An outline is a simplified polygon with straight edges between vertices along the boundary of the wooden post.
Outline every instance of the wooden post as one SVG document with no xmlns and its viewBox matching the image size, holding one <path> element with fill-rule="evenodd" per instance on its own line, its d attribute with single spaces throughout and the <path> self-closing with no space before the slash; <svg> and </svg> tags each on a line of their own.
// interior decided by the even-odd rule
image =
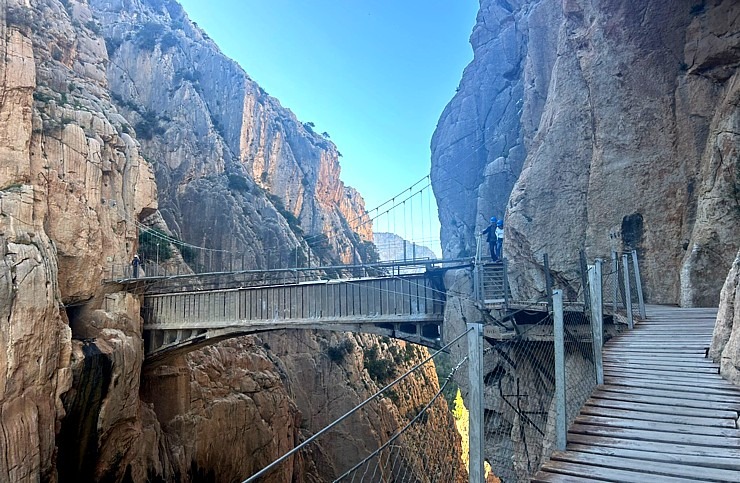
<svg viewBox="0 0 740 483">
<path fill-rule="evenodd" d="M 618 273 L 619 269 L 617 255 L 616 250 L 611 252 L 612 269 L 612 273 L 615 278 L 615 281 L 613 285 L 612 301 L 613 305 L 613 314 L 617 312 L 618 299 L 619 295 L 619 278 Z"/>
<path fill-rule="evenodd" d="M 467 323 L 468 331 L 467 341 L 468 345 L 469 385 L 469 449 L 470 453 L 469 468 L 469 483 L 480 483 L 484 481 L 484 472 L 483 429 L 484 425 L 483 396 L 483 328 L 482 323 Z"/>
<path fill-rule="evenodd" d="M 645 305 L 642 288 L 640 271 L 639 270 L 638 259 L 636 250 L 632 250 L 633 271 L 634 269 L 636 287 L 638 298 L 640 315 L 643 320 L 646 319 L 646 314 Z"/>
<path fill-rule="evenodd" d="M 603 357 L 602 351 L 603 343 L 603 320 L 601 275 L 602 277 L 602 260 L 596 259 L 593 267 L 589 272 L 589 282 L 591 305 L 593 340 L 593 351 L 597 384 L 604 384 Z"/>
<path fill-rule="evenodd" d="M 630 281 L 629 266 L 628 255 L 624 254 L 623 253 L 622 262 L 624 273 L 625 306 L 628 320 L 628 325 L 629 329 L 634 329 L 634 322 L 632 312 L 632 305 L 631 296 Z"/>
<path fill-rule="evenodd" d="M 566 434 L 567 430 L 566 409 L 566 392 L 564 334 L 563 301 L 562 290 L 553 290 L 553 297 L 554 346 L 555 360 L 555 405 L 556 413 L 555 417 L 556 447 L 557 450 L 564 451 L 566 447 Z"/>
</svg>

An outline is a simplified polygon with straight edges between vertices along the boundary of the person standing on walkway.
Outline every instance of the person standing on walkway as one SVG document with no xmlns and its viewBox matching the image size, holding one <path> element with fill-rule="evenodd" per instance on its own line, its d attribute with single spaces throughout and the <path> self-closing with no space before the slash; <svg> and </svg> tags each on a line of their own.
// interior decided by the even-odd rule
<svg viewBox="0 0 740 483">
<path fill-rule="evenodd" d="M 482 231 L 480 235 L 486 235 L 486 240 L 488 243 L 492 261 L 498 261 L 498 254 L 496 250 L 496 231 L 497 221 L 496 217 L 491 217 L 489 226 L 484 230 Z"/>
<path fill-rule="evenodd" d="M 503 260 L 502 246 L 503 242 L 504 232 L 503 224 L 503 220 L 498 220 L 496 226 L 495 232 L 496 240 L 496 248 L 497 260 L 499 261 Z"/>
<path fill-rule="evenodd" d="M 133 268 L 133 278 L 138 278 L 139 276 L 139 268 L 141 263 L 138 254 L 135 254 L 131 263 L 131 264 Z"/>
</svg>

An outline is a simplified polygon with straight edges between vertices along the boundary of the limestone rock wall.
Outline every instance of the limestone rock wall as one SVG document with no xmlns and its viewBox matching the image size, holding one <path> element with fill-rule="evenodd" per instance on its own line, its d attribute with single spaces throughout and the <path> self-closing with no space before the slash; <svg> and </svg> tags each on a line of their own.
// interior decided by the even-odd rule
<svg viewBox="0 0 740 483">
<path fill-rule="evenodd" d="M 364 372 L 360 345 L 343 364 L 328 363 L 326 334 L 307 332 L 241 338 L 188 355 L 165 366 L 145 367 L 139 298 L 101 282 L 112 266 L 124 266 L 139 248 L 138 222 L 146 222 L 195 244 L 235 252 L 251 268 L 264 268 L 310 257 L 331 262 L 364 258 L 373 228 L 363 223 L 364 203 L 358 192 L 340 183 L 336 148 L 260 89 L 189 20 L 176 2 L 165 0 L 0 0 L 0 204 L 0 340 L 4 349 L 0 355 L 0 481 L 237 481 L 282 454 L 345 408 L 330 402 L 362 400 L 378 387 Z M 313 458 L 298 457 L 275 475 L 276 482 L 331 478 L 340 463 L 363 456 L 418 406 L 416 401 L 435 389 L 433 372 L 404 401 L 379 403 L 364 414 L 349 450 L 326 442 Z M 434 423 L 444 435 L 453 427 L 441 402 Z M 192 254 L 175 254 L 173 263 L 204 263 Z M 301 393 L 305 378 L 311 377 L 318 396 Z M 398 350 L 397 344 L 384 344 L 383 350 Z M 330 334 L 333 344 L 347 337 Z"/>
<path fill-rule="evenodd" d="M 646 298 L 649 303 L 674 303 L 686 306 L 715 305 L 740 239 L 738 128 L 738 67 L 740 63 L 740 8 L 736 2 L 725 0 L 664 2 L 659 0 L 482 0 L 470 41 L 475 56 L 464 72 L 457 92 L 442 114 L 432 139 L 432 181 L 439 208 L 444 257 L 470 256 L 476 252 L 477 236 L 492 216 L 505 217 L 504 255 L 508 258 L 513 298 L 530 299 L 544 294 L 543 253 L 547 253 L 559 281 L 577 280 L 579 250 L 584 250 L 588 258 L 609 256 L 611 251 L 638 250 Z M 480 311 L 465 297 L 450 297 L 446 307 L 445 337 L 449 339 L 465 330 L 465 323 L 481 319 Z M 726 286 L 723 295 L 724 326 L 719 327 L 714 357 L 721 357 L 728 374 L 736 364 L 730 328 L 733 289 Z M 495 389 L 488 387 L 486 405 L 503 416 L 497 420 L 504 434 L 517 426 L 516 418 L 502 410 Z M 445 281 L 449 292 L 473 293 L 470 271 L 448 272 Z M 510 471 L 521 471 L 520 460 L 510 458 L 511 449 L 493 438 L 485 449 L 511 463 Z M 486 366 L 486 378 L 495 381 L 502 371 Z M 541 408 L 549 405 L 546 395 L 528 402 Z M 568 356 L 568 365 L 581 367 L 577 354 Z M 452 350 L 465 353 L 464 343 Z"/>
<path fill-rule="evenodd" d="M 94 24 L 81 25 L 92 17 L 85 4 L 68 2 L 66 7 L 55 0 L 32 2 L 0 1 L 0 68 L 2 81 L 0 137 L 0 281 L 0 336 L 4 350 L 0 360 L 0 403 L 2 407 L 2 455 L 0 459 L 0 479 L 4 481 L 57 481 L 67 470 L 57 466 L 58 460 L 69 455 L 70 446 L 59 445 L 65 417 L 75 412 L 70 398 L 81 375 L 79 343 L 71 341 L 76 325 L 97 311 L 101 320 L 117 321 L 107 327 L 90 325 L 88 333 L 96 339 L 86 344 L 93 353 L 116 350 L 130 365 L 118 364 L 108 387 L 100 378 L 93 385 L 95 391 L 104 391 L 108 395 L 99 412 L 88 417 L 90 426 L 112 436 L 147 412 L 137 403 L 138 381 L 137 367 L 143 354 L 137 302 L 122 294 L 110 294 L 111 300 L 104 297 L 101 282 L 104 267 L 113 261 L 129 260 L 135 247 L 134 219 L 156 208 L 156 188 L 150 166 L 140 157 L 135 140 L 121 131 L 121 117 L 106 95 L 104 40 L 94 32 Z M 94 474 L 96 463 L 83 458 L 66 460 L 75 475 Z M 152 448 L 143 440 L 134 450 L 144 452 Z M 93 454 L 99 450 L 96 432 L 92 432 Z M 89 434 L 73 441 L 84 445 L 91 438 Z M 144 434 L 144 427 L 132 428 L 131 434 Z"/>
<path fill-rule="evenodd" d="M 739 252 L 725 281 L 721 294 L 718 314 L 709 355 L 714 361 L 720 364 L 720 371 L 723 377 L 740 386 L 740 252 Z"/>
<path fill-rule="evenodd" d="M 740 63 L 737 6 L 733 1 L 679 2 L 608 0 L 507 1 L 483 0 L 471 41 L 476 56 L 464 73 L 458 93 L 443 112 L 432 142 L 432 174 L 442 222 L 443 249 L 449 257 L 475 250 L 475 235 L 492 215 L 506 215 L 505 253 L 515 272 L 511 277 L 525 296 L 543 289 L 532 268 L 542 264 L 542 253 L 548 252 L 553 269 L 572 279 L 579 249 L 585 249 L 588 257 L 607 256 L 611 250 L 637 250 L 642 260 L 647 301 L 681 305 L 716 305 L 722 281 L 738 247 L 737 67 Z M 460 186 L 467 196 L 457 197 Z"/>
<path fill-rule="evenodd" d="M 100 21 L 111 60 L 106 69 L 115 103 L 126 114 L 142 145 L 142 153 L 155 165 L 161 213 L 172 233 L 190 243 L 235 252 L 248 268 L 294 264 L 296 248 L 300 259 L 307 259 L 310 243 L 313 256 L 338 257 L 341 262 L 351 261 L 361 242 L 348 234 L 348 223 L 360 218 L 364 211 L 362 197 L 341 182 L 337 148 L 327 139 L 313 131 L 310 123 L 303 123 L 255 83 L 235 62 L 224 56 L 203 31 L 190 22 L 180 5 L 173 1 L 115 0 L 90 0 L 96 19 Z M 372 226 L 355 223 L 351 228 L 364 240 L 371 240 Z M 318 248 L 315 236 L 332 232 L 325 245 Z"/>
</svg>

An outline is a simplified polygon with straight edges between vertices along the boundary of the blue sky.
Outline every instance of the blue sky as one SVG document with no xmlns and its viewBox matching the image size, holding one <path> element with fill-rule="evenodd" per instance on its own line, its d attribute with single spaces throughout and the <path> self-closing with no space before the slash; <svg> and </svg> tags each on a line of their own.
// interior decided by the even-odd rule
<svg viewBox="0 0 740 483">
<path fill-rule="evenodd" d="M 477 0 L 180 0 L 187 13 L 220 47 L 225 54 L 238 62 L 253 79 L 304 122 L 313 121 L 317 132 L 328 132 L 341 153 L 342 178 L 345 183 L 358 189 L 364 198 L 368 209 L 374 208 L 429 173 L 430 167 L 430 139 L 443 108 L 454 94 L 464 68 L 473 57 L 468 40 L 479 8 Z M 375 231 L 384 231 L 388 223 L 380 220 Z M 420 240 L 418 228 L 413 238 Z M 438 238 L 438 224 L 433 234 Z M 411 232 L 404 235 L 411 240 Z M 428 205 L 427 199 L 419 204 Z"/>
</svg>

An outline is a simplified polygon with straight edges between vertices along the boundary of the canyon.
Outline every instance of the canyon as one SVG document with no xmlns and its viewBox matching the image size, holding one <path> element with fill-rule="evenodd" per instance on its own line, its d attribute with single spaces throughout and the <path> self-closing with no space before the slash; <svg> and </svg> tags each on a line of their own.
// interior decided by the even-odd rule
<svg viewBox="0 0 740 483">
<path fill-rule="evenodd" d="M 376 392 L 390 379 L 368 370 L 372 361 L 387 361 L 398 375 L 429 355 L 426 349 L 370 335 L 314 331 L 269 332 L 224 341 L 156 365 L 145 365 L 139 297 L 103 280 L 149 243 L 140 233 L 160 232 L 168 249 L 158 264 L 181 273 L 215 264 L 265 269 L 288 263 L 342 264 L 373 259 L 376 253 L 361 194 L 341 181 L 338 147 L 265 92 L 198 27 L 175 0 L 0 0 L 0 343 L 0 481 L 241 481 Z M 591 259 L 637 250 L 648 303 L 720 307 L 711 353 L 727 378 L 740 383 L 740 156 L 740 12 L 732 0 L 482 0 L 471 40 L 474 56 L 432 136 L 432 183 L 439 208 L 443 258 L 471 257 L 490 216 L 505 218 L 505 250 L 514 296 L 531 299 L 544 295 L 543 254 L 547 253 L 557 278 L 577 292 L 579 251 Z M 375 448 L 439 389 L 437 374 L 430 367 L 408 381 L 402 394 L 373 403 L 310 452 L 282 465 L 269 481 L 328 481 Z M 444 338 L 460 334 L 481 312 L 463 301 L 474 290 L 469 270 L 451 270 L 444 279 L 448 292 Z M 430 413 L 431 454 L 462 453 L 460 438 L 445 400 L 439 399 Z M 389 245 L 384 258 L 397 258 L 406 244 L 391 234 L 378 234 L 378 243 Z M 488 397 L 488 414 L 498 414 L 500 426 L 516 429 L 520 423 Z M 514 377 L 493 362 L 485 369 L 513 391 Z M 587 365 L 571 354 L 575 377 Z M 452 457 L 443 464 L 463 468 L 462 459 Z M 465 354 L 465 344 L 457 344 L 452 356 Z M 535 370 L 523 386 L 539 383 Z M 499 441 L 487 441 L 486 452 L 494 452 Z M 550 448 L 533 447 L 540 459 Z"/>
</svg>

